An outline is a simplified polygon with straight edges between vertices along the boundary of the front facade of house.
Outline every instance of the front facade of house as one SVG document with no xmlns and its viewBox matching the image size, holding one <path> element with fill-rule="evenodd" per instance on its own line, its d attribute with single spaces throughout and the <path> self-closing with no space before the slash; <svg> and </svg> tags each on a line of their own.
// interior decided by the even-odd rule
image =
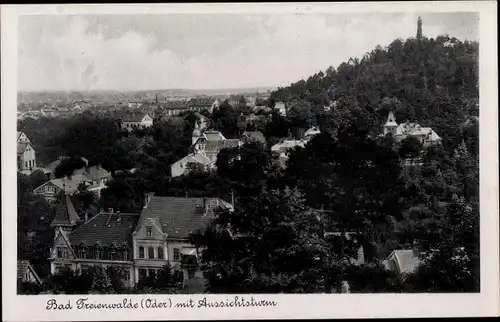
<svg viewBox="0 0 500 322">
<path fill-rule="evenodd" d="M 168 261 L 173 269 L 182 270 L 185 282 L 203 277 L 197 265 L 199 252 L 188 240 L 189 234 L 205 227 L 208 222 L 214 218 L 213 211 L 219 207 L 232 210 L 232 205 L 218 198 L 193 198 L 159 197 L 147 193 L 142 214 L 118 213 L 101 213 L 86 221 L 82 221 L 77 214 L 68 195 L 64 195 L 59 205 L 52 226 L 55 232 L 54 244 L 50 253 L 51 273 L 55 274 L 64 268 L 83 270 L 92 266 L 111 267 L 121 267 L 124 271 L 124 284 L 130 286 L 135 285 L 142 278 L 158 273 Z"/>
<path fill-rule="evenodd" d="M 17 143 L 17 167 L 19 171 L 23 173 L 30 174 L 36 167 L 36 154 L 34 149 L 31 144 L 28 139 L 28 141 L 20 142 Z"/>
</svg>

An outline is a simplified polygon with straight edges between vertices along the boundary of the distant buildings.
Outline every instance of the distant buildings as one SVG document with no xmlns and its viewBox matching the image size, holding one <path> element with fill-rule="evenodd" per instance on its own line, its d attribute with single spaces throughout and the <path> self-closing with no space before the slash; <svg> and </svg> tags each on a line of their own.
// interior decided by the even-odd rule
<svg viewBox="0 0 500 322">
<path fill-rule="evenodd" d="M 126 114 L 122 117 L 121 122 L 121 128 L 130 132 L 134 130 L 145 129 L 151 127 L 153 124 L 153 120 L 146 112 L 145 114 L 141 113 L 135 113 L 131 114 Z"/>
<path fill-rule="evenodd" d="M 439 135 L 433 131 L 433 129 L 429 127 L 421 127 L 418 123 L 414 123 L 406 122 L 398 125 L 395 119 L 394 113 L 391 111 L 388 116 L 388 118 L 384 126 L 384 135 L 392 135 L 395 140 L 399 142 L 409 136 L 417 138 L 424 147 L 425 147 L 442 142 Z"/>
<path fill-rule="evenodd" d="M 102 189 L 106 188 L 106 184 L 111 178 L 111 174 L 100 166 L 94 166 L 92 167 L 87 167 L 80 169 L 74 171 L 73 175 L 63 178 L 58 178 L 50 180 L 41 185 L 33 190 L 33 194 L 42 195 L 49 201 L 54 201 L 60 193 L 64 192 L 69 195 L 71 195 L 77 192 L 80 185 L 82 184 L 86 187 L 87 191 L 93 192 L 99 198 Z"/>
<path fill-rule="evenodd" d="M 142 279 L 157 273 L 168 263 L 175 269 L 183 272 L 183 279 L 186 284 L 196 282 L 203 286 L 204 280 L 198 264 L 198 259 L 201 251 L 189 242 L 188 238 L 191 233 L 204 228 L 214 217 L 214 211 L 219 208 L 233 210 L 232 205 L 218 198 L 193 198 L 159 197 L 146 193 L 143 211 L 139 214 L 114 212 L 100 213 L 90 219 L 82 220 L 76 212 L 68 195 L 62 197 L 52 224 L 55 234 L 53 246 L 50 251 L 51 273 L 55 274 L 63 268 L 85 270 L 93 266 L 106 268 L 112 266 L 119 267 L 125 270 L 124 282 L 126 286 L 132 287 Z"/>
<path fill-rule="evenodd" d="M 189 100 L 187 104 L 188 108 L 190 111 L 199 112 L 206 110 L 210 113 L 212 113 L 214 109 L 218 107 L 220 103 L 218 99 L 212 97 L 208 97 L 200 96 L 202 97 L 193 98 Z"/>
<path fill-rule="evenodd" d="M 281 166 L 285 166 L 290 152 L 297 147 L 304 148 L 308 141 L 315 135 L 321 133 L 318 127 L 314 126 L 307 130 L 304 134 L 304 138 L 299 140 L 291 139 L 285 139 L 274 145 L 271 148 L 272 153 L 278 158 L 278 161 Z"/>
<path fill-rule="evenodd" d="M 207 126 L 207 120 L 203 117 L 201 117 L 200 122 L 196 121 L 192 136 L 192 148 L 193 152 L 181 159 L 171 165 L 171 174 L 173 178 L 190 172 L 194 170 L 203 171 L 207 171 L 214 168 L 218 153 L 225 148 L 232 148 L 241 146 L 244 143 L 238 139 L 226 139 L 221 132 L 212 130 L 206 130 Z"/>
<path fill-rule="evenodd" d="M 278 158 L 278 161 L 281 166 L 285 166 L 290 152 L 291 151 L 297 147 L 304 148 L 307 142 L 307 141 L 303 139 L 301 140 L 283 140 L 280 142 L 272 146 L 271 149 L 272 153 Z"/>
</svg>

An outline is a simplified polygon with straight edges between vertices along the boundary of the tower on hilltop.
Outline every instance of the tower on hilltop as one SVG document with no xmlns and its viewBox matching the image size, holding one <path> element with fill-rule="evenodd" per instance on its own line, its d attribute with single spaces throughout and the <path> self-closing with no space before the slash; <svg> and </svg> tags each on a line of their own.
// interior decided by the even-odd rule
<svg viewBox="0 0 500 322">
<path fill-rule="evenodd" d="M 419 15 L 417 22 L 417 33 L 416 38 L 418 39 L 422 38 L 422 20 L 420 16 Z"/>
</svg>

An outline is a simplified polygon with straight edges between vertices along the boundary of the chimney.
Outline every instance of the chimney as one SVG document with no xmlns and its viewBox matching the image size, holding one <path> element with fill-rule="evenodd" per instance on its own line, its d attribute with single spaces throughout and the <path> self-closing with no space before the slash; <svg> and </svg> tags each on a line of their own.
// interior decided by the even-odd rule
<svg viewBox="0 0 500 322">
<path fill-rule="evenodd" d="M 144 201 L 144 205 L 143 208 L 147 208 L 151 200 L 154 195 L 154 192 L 148 192 L 150 193 L 145 193 Z"/>
<path fill-rule="evenodd" d="M 84 217 L 84 223 L 88 222 L 88 214 L 89 213 L 85 212 Z"/>
<path fill-rule="evenodd" d="M 235 204 L 235 199 L 234 192 L 235 191 L 231 190 L 231 202 L 234 207 Z"/>
</svg>

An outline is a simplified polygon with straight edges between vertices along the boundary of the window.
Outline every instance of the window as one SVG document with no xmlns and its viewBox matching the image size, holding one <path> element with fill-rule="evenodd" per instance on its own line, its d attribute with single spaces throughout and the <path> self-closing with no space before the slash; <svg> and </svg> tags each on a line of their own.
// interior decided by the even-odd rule
<svg viewBox="0 0 500 322">
<path fill-rule="evenodd" d="M 143 258 L 145 257 L 144 254 L 144 247 L 140 246 L 142 247 L 139 247 L 139 258 Z"/>
<path fill-rule="evenodd" d="M 29 162 L 25 161 L 25 167 L 28 168 L 28 163 Z"/>
<path fill-rule="evenodd" d="M 149 237 L 152 236 L 152 227 L 147 227 L 146 233 L 147 231 L 146 235 Z"/>
<path fill-rule="evenodd" d="M 62 258 L 62 247 L 58 247 L 56 248 L 57 252 L 57 258 Z"/>
<path fill-rule="evenodd" d="M 123 275 L 124 279 L 123 277 L 123 280 L 128 282 L 129 280 L 130 282 L 130 272 L 127 268 L 127 270 L 124 270 Z"/>
<path fill-rule="evenodd" d="M 154 248 L 152 247 L 148 247 L 148 258 L 151 259 L 155 258 L 154 255 Z"/>
<path fill-rule="evenodd" d="M 95 259 L 100 259 L 101 257 L 101 249 L 96 249 L 95 252 Z"/>
<path fill-rule="evenodd" d="M 64 247 L 63 250 L 63 258 L 67 258 L 69 257 L 68 255 L 68 251 L 67 247 Z"/>
<path fill-rule="evenodd" d="M 178 248 L 174 248 L 173 251 L 173 260 L 176 261 L 180 261 L 180 250 Z"/>
<path fill-rule="evenodd" d="M 160 259 L 164 259 L 163 251 L 163 247 L 158 247 L 158 258 Z"/>
<path fill-rule="evenodd" d="M 129 255 L 129 254 L 128 250 L 124 250 L 123 253 L 123 259 L 124 261 L 128 261 Z"/>
<path fill-rule="evenodd" d="M 139 273 L 139 278 L 143 278 L 147 276 L 147 270 L 145 269 L 140 268 L 138 271 Z"/>
</svg>

